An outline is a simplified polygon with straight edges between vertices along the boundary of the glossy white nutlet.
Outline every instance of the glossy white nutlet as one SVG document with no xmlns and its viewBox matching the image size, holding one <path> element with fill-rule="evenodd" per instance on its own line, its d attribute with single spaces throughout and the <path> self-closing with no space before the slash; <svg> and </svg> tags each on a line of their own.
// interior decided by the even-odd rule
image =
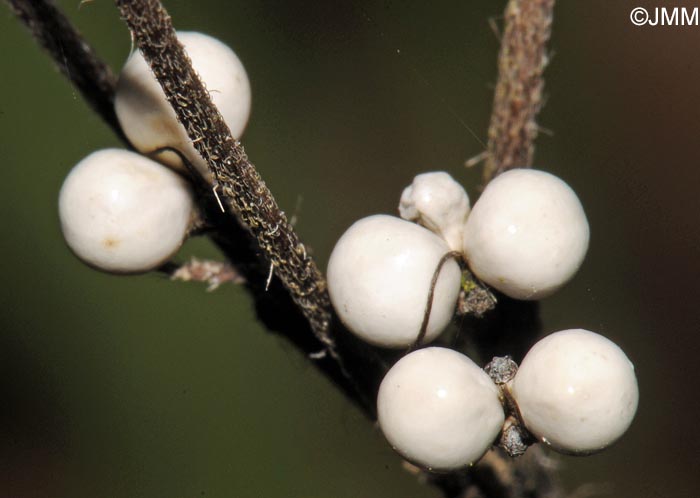
<svg viewBox="0 0 700 498">
<path fill-rule="evenodd" d="M 511 297 L 524 300 L 536 300 L 552 294 L 572 277 L 581 265 L 587 251 L 589 239 L 589 226 L 582 206 L 574 191 L 562 180 L 546 172 L 529 169 L 514 169 L 500 175 L 490 182 L 474 206 L 465 226 L 464 239 L 464 248 L 471 270 L 483 281 Z"/>
<path fill-rule="evenodd" d="M 383 433 L 393 448 L 408 460 L 422 467 L 435 471 L 445 471 L 465 467 L 477 461 L 494 442 L 504 424 L 504 411 L 500 402 L 498 390 L 487 374 L 466 356 L 451 349 L 432 347 L 412 352 L 401 359 L 391 368 L 381 383 L 377 400 L 378 420 Z"/>
<path fill-rule="evenodd" d="M 605 337 L 583 329 L 574 329 L 554 333 L 537 342 L 525 357 L 511 385 L 511 390 L 527 429 L 545 443 L 562 452 L 576 454 L 587 454 L 601 450 L 613 443 L 627 430 L 635 415 L 638 403 L 638 387 L 633 365 L 621 349 Z"/>
<path fill-rule="evenodd" d="M 400 199 L 399 211 L 401 218 L 416 222 L 432 231 L 444 239 L 452 250 L 462 252 L 464 226 L 470 211 L 470 205 L 468 196 L 463 187 L 458 183 L 446 172 L 439 171 L 420 174 L 415 177 L 411 185 L 405 188 Z"/>
<path fill-rule="evenodd" d="M 188 184 L 177 174 L 166 167 L 137 153 L 118 149 L 106 149 L 92 153 L 77 164 L 66 177 L 59 195 L 59 214 L 63 235 L 71 250 L 84 262 L 98 269 L 116 273 L 135 273 L 149 271 L 167 260 L 181 246 L 193 215 L 193 199 Z"/>
<path fill-rule="evenodd" d="M 338 315 L 347 328 L 364 340 L 378 346 L 402 348 L 415 342 L 421 329 L 433 276 L 443 256 L 450 251 L 446 243 L 436 235 L 419 225 L 389 215 L 373 215 L 355 222 L 338 240 L 329 259 L 327 275 L 330 298 Z M 456 262 L 451 259 L 444 262 L 437 280 L 427 330 L 424 342 L 429 342 L 438 336 L 449 323 L 454 313 L 461 282 L 461 270 Z"/>
<path fill-rule="evenodd" d="M 195 149 L 182 125 L 178 122 L 174 111 L 166 99 L 164 93 L 140 51 L 134 51 L 128 59 L 120 74 L 115 96 L 115 112 L 126 135 L 134 147 L 146 155 L 164 147 L 170 147 L 179 150 L 204 176 L 208 176 L 207 164 Z M 240 60 L 228 46 L 213 37 L 198 32 L 177 32 L 178 39 L 184 46 L 195 70 L 206 87 L 234 137 L 239 139 L 245 128 L 249 117 L 251 105 L 251 91 L 248 76 Z M 181 159 L 174 152 L 163 152 L 156 156 L 158 160 L 179 169 L 184 168 Z"/>
</svg>

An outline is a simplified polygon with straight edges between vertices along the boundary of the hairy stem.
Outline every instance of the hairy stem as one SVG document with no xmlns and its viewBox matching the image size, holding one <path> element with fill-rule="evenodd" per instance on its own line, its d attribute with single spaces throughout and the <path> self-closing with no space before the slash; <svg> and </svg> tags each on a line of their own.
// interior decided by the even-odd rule
<svg viewBox="0 0 700 498">
<path fill-rule="evenodd" d="M 496 86 L 488 135 L 488 143 L 486 161 L 483 176 L 485 183 L 505 170 L 517 167 L 528 167 L 532 165 L 534 153 L 534 142 L 538 134 L 537 115 L 543 104 L 543 94 L 544 82 L 542 75 L 548 62 L 548 57 L 546 45 L 550 36 L 553 14 L 554 0 L 509 0 L 505 13 L 505 24 L 498 61 L 498 80 Z"/>
<path fill-rule="evenodd" d="M 331 315 L 325 280 L 289 222 L 246 154 L 241 144 L 231 134 L 221 115 L 212 102 L 209 93 L 196 74 L 187 55 L 178 40 L 169 16 L 158 0 L 117 0 L 116 3 L 138 46 L 197 150 L 207 162 L 215 179 L 215 191 L 220 195 L 225 206 L 231 210 L 254 236 L 272 268 L 308 320 L 318 339 L 332 351 L 335 347 L 329 332 Z"/>
</svg>

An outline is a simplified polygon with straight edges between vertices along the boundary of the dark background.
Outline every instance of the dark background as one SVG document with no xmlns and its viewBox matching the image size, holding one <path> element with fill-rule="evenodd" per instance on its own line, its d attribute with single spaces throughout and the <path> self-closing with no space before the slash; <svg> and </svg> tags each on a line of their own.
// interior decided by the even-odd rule
<svg viewBox="0 0 700 498">
<path fill-rule="evenodd" d="M 159 276 L 115 277 L 91 271 L 76 260 L 65 247 L 58 227 L 56 199 L 63 177 L 75 163 L 95 149 L 120 145 L 105 124 L 93 114 L 7 10 L 0 6 L 0 212 L 2 216 L 0 315 L 0 497 L 216 497 L 437 497 L 405 472 L 379 432 L 285 341 L 267 333 L 255 322 L 248 295 L 232 285 L 207 294 L 202 286 L 171 283 Z M 594 457 L 560 459 L 567 488 L 586 487 L 604 496 L 658 498 L 695 496 L 700 486 L 698 372 L 698 331 L 700 140 L 700 26 L 633 27 L 628 18 L 632 7 L 672 6 L 669 2 L 581 0 L 559 3 L 555 11 L 551 64 L 546 74 L 548 101 L 539 122 L 554 134 L 539 138 L 535 165 L 561 176 L 579 193 L 593 230 L 589 255 L 575 280 L 541 305 L 545 332 L 579 326 L 603 333 L 620 345 L 636 365 L 641 393 L 639 412 L 628 434 L 614 447 Z M 463 183 L 474 200 L 481 172 L 465 170 L 463 163 L 483 150 L 496 72 L 497 39 L 488 24 L 499 17 L 505 2 L 466 1 L 180 1 L 165 2 L 178 28 L 205 31 L 232 45 L 248 68 L 254 94 L 253 116 L 242 142 L 286 212 L 299 214 L 298 230 L 324 268 L 334 241 L 351 222 L 370 213 L 395 213 L 401 191 L 417 172 L 443 168 Z M 111 1 L 59 2 L 113 68 L 119 68 L 129 53 L 130 39 Z M 188 242 L 181 254 L 217 255 L 205 241 Z"/>
</svg>

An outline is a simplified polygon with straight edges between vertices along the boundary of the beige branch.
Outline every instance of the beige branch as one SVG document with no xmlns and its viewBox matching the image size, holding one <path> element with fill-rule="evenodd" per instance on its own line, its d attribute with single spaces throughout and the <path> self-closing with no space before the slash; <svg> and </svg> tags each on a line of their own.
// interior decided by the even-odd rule
<svg viewBox="0 0 700 498">
<path fill-rule="evenodd" d="M 550 36 L 553 14 L 554 0 L 510 0 L 505 11 L 505 24 L 498 61 L 498 79 L 495 91 L 490 125 L 488 132 L 488 145 L 483 176 L 485 184 L 500 173 L 511 168 L 531 166 L 535 150 L 534 142 L 537 137 L 539 129 L 535 119 L 543 104 L 543 94 L 544 82 L 542 75 L 548 61 L 546 44 Z"/>
</svg>

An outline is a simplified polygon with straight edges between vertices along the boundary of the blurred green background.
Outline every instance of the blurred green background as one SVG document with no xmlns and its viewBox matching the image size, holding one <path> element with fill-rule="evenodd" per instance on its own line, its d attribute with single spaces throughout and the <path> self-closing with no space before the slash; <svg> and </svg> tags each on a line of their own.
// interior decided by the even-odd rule
<svg viewBox="0 0 700 498">
<path fill-rule="evenodd" d="M 407 474 L 378 431 L 285 341 L 267 333 L 255 322 L 248 295 L 231 285 L 209 294 L 200 285 L 172 283 L 158 276 L 116 277 L 96 273 L 79 263 L 64 246 L 57 222 L 56 199 L 63 177 L 76 162 L 95 149 L 120 145 L 107 127 L 88 108 L 5 7 L 0 9 L 0 135 L 2 238 L 0 313 L 0 498 L 61 497 L 437 497 L 437 493 Z M 628 18 L 632 7 L 673 6 L 669 2 L 582 0 L 557 5 L 551 46 L 554 56 L 546 74 L 548 101 L 539 122 L 555 134 L 539 138 L 535 164 L 564 178 L 579 193 L 593 229 L 589 256 L 575 280 L 541 305 L 545 331 L 584 326 L 616 340 L 636 364 L 641 392 L 639 414 L 627 435 L 613 449 L 589 458 L 561 458 L 562 476 L 569 490 L 591 485 L 601 497 L 695 497 L 700 486 L 698 373 L 700 244 L 698 189 L 700 185 L 700 27 L 633 27 Z M 395 211 L 402 188 L 419 172 L 442 168 L 463 182 L 473 199 L 477 197 L 480 171 L 464 169 L 463 163 L 483 150 L 496 71 L 497 39 L 488 23 L 498 19 L 506 2 L 480 1 L 196 1 L 166 1 L 177 28 L 207 32 L 232 45 L 248 69 L 254 92 L 253 116 L 242 142 L 286 212 L 299 214 L 298 230 L 324 267 L 334 241 L 353 220 L 372 213 Z M 111 1 L 59 1 L 100 54 L 117 70 L 128 55 L 131 40 Z M 205 241 L 188 242 L 182 254 L 217 255 Z"/>
</svg>

